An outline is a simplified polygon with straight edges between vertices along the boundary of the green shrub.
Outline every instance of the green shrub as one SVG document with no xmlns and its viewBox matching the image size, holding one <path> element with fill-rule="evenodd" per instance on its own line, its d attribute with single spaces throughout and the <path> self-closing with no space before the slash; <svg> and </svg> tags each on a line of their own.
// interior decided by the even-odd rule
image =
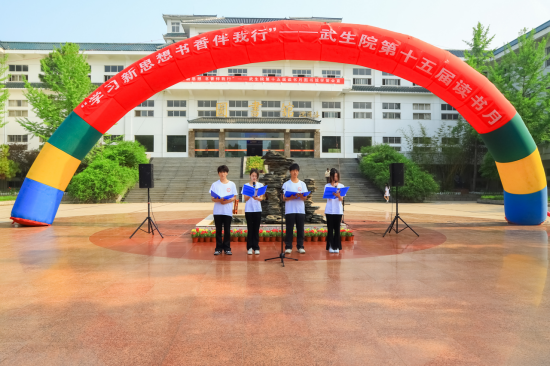
<svg viewBox="0 0 550 367">
<path fill-rule="evenodd" d="M 102 156 L 113 161 L 117 161 L 119 165 L 130 168 L 138 169 L 138 165 L 141 164 L 148 163 L 145 148 L 137 142 L 127 141 L 121 141 L 116 144 L 107 145 L 104 149 Z"/>
<path fill-rule="evenodd" d="M 264 161 L 261 157 L 257 156 L 252 156 L 247 158 L 246 168 L 245 172 L 248 173 L 252 170 L 251 169 L 255 168 L 259 171 L 263 170 L 264 168 Z"/>
<path fill-rule="evenodd" d="M 74 176 L 66 191 L 77 199 L 84 202 L 97 202 L 103 200 L 110 200 L 115 199 L 138 181 L 138 170 L 119 165 L 117 161 L 110 160 L 102 157 L 98 157 L 83 171 Z"/>
<path fill-rule="evenodd" d="M 405 185 L 399 188 L 399 198 L 411 201 L 421 201 L 430 195 L 439 192 L 439 185 L 430 174 L 424 171 L 416 164 L 398 152 L 388 145 L 377 145 L 369 147 L 362 147 L 362 153 L 367 153 L 362 159 L 360 163 L 360 168 L 363 174 L 367 177 L 379 188 L 383 190 L 386 183 L 389 183 L 390 176 L 389 171 L 389 163 L 404 163 L 405 169 Z M 395 195 L 395 191 L 392 187 L 392 194 Z"/>
</svg>

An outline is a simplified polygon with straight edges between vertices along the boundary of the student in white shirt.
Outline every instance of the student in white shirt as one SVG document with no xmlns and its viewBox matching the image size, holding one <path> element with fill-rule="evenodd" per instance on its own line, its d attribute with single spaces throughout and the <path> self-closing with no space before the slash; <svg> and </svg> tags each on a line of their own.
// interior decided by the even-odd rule
<svg viewBox="0 0 550 367">
<path fill-rule="evenodd" d="M 327 226 L 328 228 L 326 249 L 332 253 L 338 253 L 342 249 L 340 233 L 340 227 L 343 214 L 343 206 L 342 204 L 343 198 L 338 191 L 332 195 L 334 195 L 334 199 L 327 199 L 327 205 L 326 203 L 325 213 L 327 221 Z M 338 169 L 332 168 L 330 172 L 330 183 L 327 183 L 325 187 L 329 187 L 344 188 L 343 184 L 339 183 L 340 176 Z"/>
<path fill-rule="evenodd" d="M 235 184 L 227 179 L 227 177 L 229 170 L 226 165 L 220 165 L 217 170 L 220 179 L 216 182 L 212 184 L 209 193 L 213 192 L 221 198 L 219 199 L 211 198 L 214 203 L 214 207 L 213 211 L 216 230 L 216 246 L 214 255 L 220 255 L 224 250 L 226 255 L 232 255 L 230 244 L 230 228 L 233 212 L 233 203 L 236 199 L 237 191 Z M 227 200 L 222 198 L 229 195 L 234 195 L 233 197 Z M 224 232 L 223 241 L 222 238 L 222 227 Z"/>
<path fill-rule="evenodd" d="M 297 236 L 297 248 L 299 253 L 305 253 L 304 244 L 305 203 L 304 203 L 307 197 L 302 194 L 308 191 L 305 183 L 298 179 L 299 169 L 299 164 L 293 163 L 289 168 L 291 178 L 283 184 L 283 194 L 282 196 L 285 203 L 285 218 L 286 222 L 285 253 L 290 254 L 292 251 L 293 231 L 295 223 L 296 224 Z M 290 197 L 284 195 L 287 191 L 296 192 L 296 194 Z"/>
<path fill-rule="evenodd" d="M 245 218 L 246 218 L 248 234 L 247 239 L 247 250 L 249 255 L 255 254 L 260 255 L 259 238 L 259 233 L 262 211 L 261 203 L 264 197 L 263 195 L 250 197 L 251 196 L 244 195 L 244 185 L 241 193 L 245 202 Z M 250 182 L 245 184 L 245 186 L 249 186 L 256 190 L 264 186 L 262 183 L 258 182 L 259 174 L 258 169 L 251 169 L 250 174 Z"/>
</svg>

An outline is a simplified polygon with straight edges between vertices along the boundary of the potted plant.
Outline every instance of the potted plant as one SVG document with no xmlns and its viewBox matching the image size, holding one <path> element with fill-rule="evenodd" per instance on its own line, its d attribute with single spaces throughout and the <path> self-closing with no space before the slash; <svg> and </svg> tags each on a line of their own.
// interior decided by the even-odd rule
<svg viewBox="0 0 550 367">
<path fill-rule="evenodd" d="M 312 242 L 318 242 L 318 234 L 317 229 L 313 229 L 311 232 L 312 240 Z"/>
<path fill-rule="evenodd" d="M 297 243 L 297 230 L 293 230 L 293 243 Z"/>
<path fill-rule="evenodd" d="M 200 228 L 199 237 L 199 242 L 205 242 L 205 230 L 201 229 Z"/>
<path fill-rule="evenodd" d="M 240 230 L 239 228 L 238 233 L 238 242 L 245 242 L 246 238 L 246 235 L 241 228 Z"/>
<path fill-rule="evenodd" d="M 341 241 L 344 242 L 342 241 L 346 241 L 346 229 L 341 229 L 340 232 Z"/>
<path fill-rule="evenodd" d="M 209 234 L 210 242 L 215 242 L 216 230 L 214 229 L 215 230 L 211 230 Z"/>
<path fill-rule="evenodd" d="M 348 233 L 347 237 L 349 241 L 354 241 L 354 234 L 353 230 L 349 229 L 347 230 L 348 232 L 346 233 Z"/>
<path fill-rule="evenodd" d="M 230 232 L 231 242 L 238 242 L 238 239 L 237 234 L 235 230 L 231 229 Z"/>
<path fill-rule="evenodd" d="M 273 228 L 270 232 L 270 242 L 275 242 L 276 230 L 273 230 Z"/>
<path fill-rule="evenodd" d="M 305 242 L 309 242 L 311 241 L 311 237 L 310 234 L 311 230 L 309 228 L 304 230 L 304 240 Z"/>
<path fill-rule="evenodd" d="M 193 229 L 191 232 L 192 242 L 194 243 L 198 242 L 199 238 L 199 234 L 197 230 L 198 229 Z"/>
<path fill-rule="evenodd" d="M 259 242 L 264 242 L 265 240 L 265 231 L 262 229 L 260 229 L 259 232 Z"/>
<path fill-rule="evenodd" d="M 274 229 L 275 233 L 276 242 L 280 242 L 281 240 L 281 231 L 276 229 Z"/>
<path fill-rule="evenodd" d="M 328 231 L 328 230 L 323 228 L 319 230 L 319 241 L 326 242 L 326 238 Z"/>
</svg>

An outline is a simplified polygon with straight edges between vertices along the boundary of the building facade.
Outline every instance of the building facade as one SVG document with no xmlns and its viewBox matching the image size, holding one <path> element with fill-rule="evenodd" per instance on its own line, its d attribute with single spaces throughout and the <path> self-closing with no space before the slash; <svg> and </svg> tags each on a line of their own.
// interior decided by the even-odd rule
<svg viewBox="0 0 550 367">
<path fill-rule="evenodd" d="M 234 157 L 260 155 L 270 149 L 278 150 L 291 157 L 315 157 L 334 158 L 355 157 L 363 146 L 386 143 L 398 150 L 410 150 L 403 138 L 405 132 L 423 125 L 429 134 L 434 133 L 442 124 L 453 125 L 459 117 L 457 111 L 429 91 L 408 81 L 390 74 L 353 65 L 314 61 L 286 61 L 241 65 L 212 71 L 177 83 L 137 106 L 107 132 L 113 136 L 124 135 L 125 140 L 136 140 L 142 143 L 153 157 Z M 209 31 L 242 25 L 279 20 L 271 18 L 228 18 L 208 16 L 163 15 L 168 31 L 163 35 L 166 44 L 142 44 L 80 43 L 80 49 L 87 55 L 91 70 L 90 79 L 99 85 L 129 65 L 171 43 Z M 36 118 L 24 95 L 23 77 L 36 86 L 40 86 L 40 60 L 50 52 L 57 43 L 0 42 L 0 51 L 8 55 L 10 81 L 6 84 L 11 94 L 4 113 L 8 124 L 1 129 L 0 141 L 5 144 L 18 143 L 27 144 L 28 149 L 37 149 L 40 143 L 39 138 L 30 136 L 17 122 L 17 118 L 27 117 L 32 120 Z M 341 22 L 341 18 L 289 18 L 294 19 L 324 22 Z M 459 57 L 464 57 L 461 50 L 448 50 Z"/>
</svg>

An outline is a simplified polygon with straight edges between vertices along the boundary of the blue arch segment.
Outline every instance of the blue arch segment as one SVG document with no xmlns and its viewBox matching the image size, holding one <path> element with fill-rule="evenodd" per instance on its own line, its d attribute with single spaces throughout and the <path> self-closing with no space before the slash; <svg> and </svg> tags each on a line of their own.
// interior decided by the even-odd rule
<svg viewBox="0 0 550 367">
<path fill-rule="evenodd" d="M 529 194 L 512 194 L 505 192 L 504 193 L 505 212 L 506 218 L 509 222 L 520 225 L 538 225 L 542 223 L 546 220 L 548 211 L 547 192 L 547 186 L 545 188 L 537 192 Z"/>
<path fill-rule="evenodd" d="M 55 188 L 46 185 L 28 178 L 25 178 L 11 213 L 11 217 L 24 219 L 46 224 L 52 224 L 63 196 L 64 192 Z"/>
</svg>

